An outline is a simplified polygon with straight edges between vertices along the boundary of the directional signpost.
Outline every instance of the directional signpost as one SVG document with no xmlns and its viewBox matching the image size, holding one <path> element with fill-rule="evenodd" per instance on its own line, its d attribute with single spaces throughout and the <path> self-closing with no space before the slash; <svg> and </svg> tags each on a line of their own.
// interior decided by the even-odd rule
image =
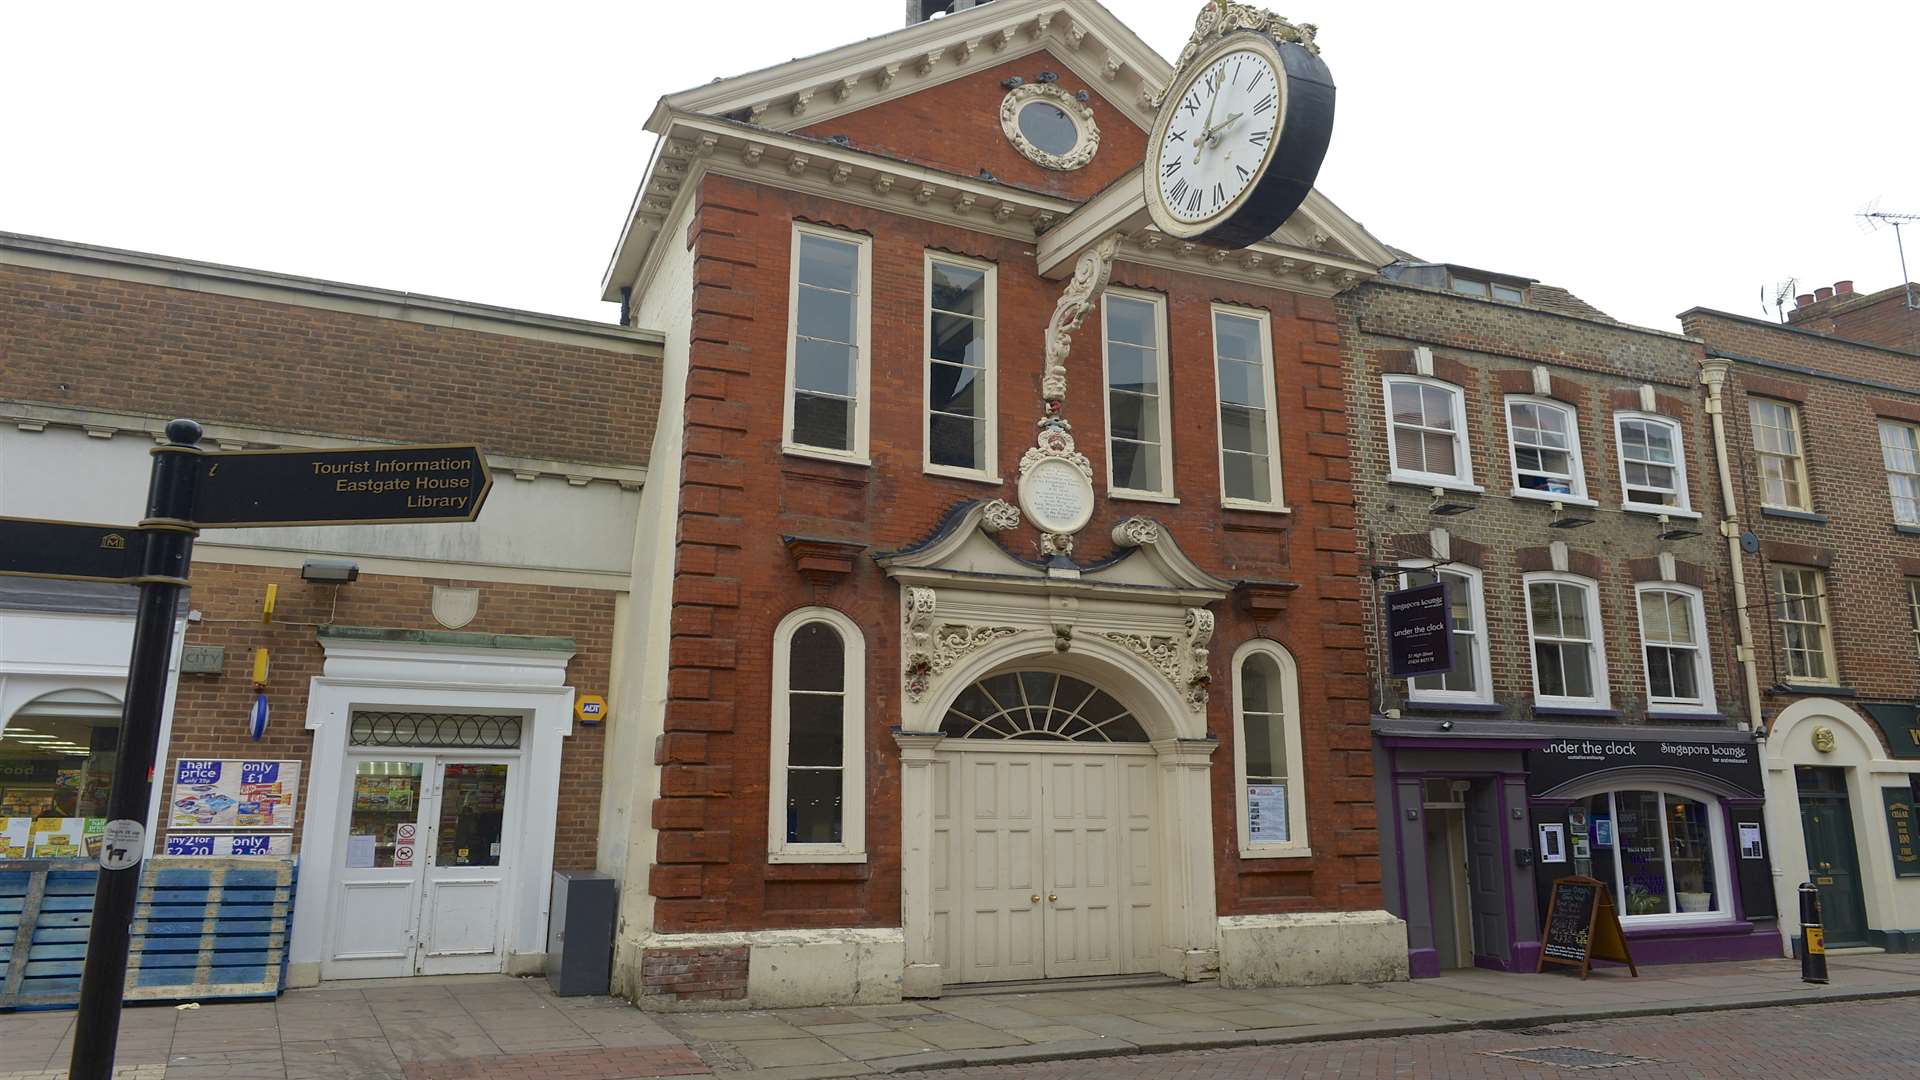
<svg viewBox="0 0 1920 1080">
<path fill-rule="evenodd" d="M 146 514 L 138 528 L 0 517 L 0 575 L 132 583 L 140 587 L 122 728 L 108 811 L 69 1074 L 75 1080 L 107 1080 L 112 1074 L 125 981 L 132 918 L 146 839 L 147 816 L 179 591 L 187 585 L 193 539 L 200 528 L 474 522 L 492 484 L 481 450 L 471 445 L 251 451 L 211 454 L 197 447 L 203 430 L 191 420 L 174 420 L 166 428 L 168 443 L 155 448 Z"/>
</svg>

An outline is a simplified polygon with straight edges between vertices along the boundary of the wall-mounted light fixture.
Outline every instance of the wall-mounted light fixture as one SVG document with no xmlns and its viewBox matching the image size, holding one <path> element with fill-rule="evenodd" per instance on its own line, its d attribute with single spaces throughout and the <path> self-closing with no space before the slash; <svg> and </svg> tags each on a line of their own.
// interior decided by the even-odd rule
<svg viewBox="0 0 1920 1080">
<path fill-rule="evenodd" d="M 1658 534 L 1658 538 L 1664 541 L 1671 541 L 1692 538 L 1702 535 L 1699 531 L 1682 528 L 1673 525 L 1670 516 L 1666 514 L 1660 514 L 1657 519 L 1661 531 Z"/>
<path fill-rule="evenodd" d="M 1451 502 L 1445 500 L 1446 489 L 1436 486 L 1431 489 L 1433 497 L 1433 502 L 1430 506 L 1428 512 L 1433 515 L 1440 516 L 1454 516 L 1470 512 L 1478 508 L 1474 504 Z"/>
<path fill-rule="evenodd" d="M 309 559 L 304 562 L 301 569 L 301 578 L 307 582 L 340 584 L 357 580 L 359 570 L 357 564 L 349 560 Z"/>
<path fill-rule="evenodd" d="M 1556 500 L 1550 504 L 1555 516 L 1549 524 L 1549 528 L 1560 529 L 1572 529 L 1582 527 L 1594 523 L 1595 518 L 1575 516 L 1567 513 L 1563 503 Z"/>
</svg>

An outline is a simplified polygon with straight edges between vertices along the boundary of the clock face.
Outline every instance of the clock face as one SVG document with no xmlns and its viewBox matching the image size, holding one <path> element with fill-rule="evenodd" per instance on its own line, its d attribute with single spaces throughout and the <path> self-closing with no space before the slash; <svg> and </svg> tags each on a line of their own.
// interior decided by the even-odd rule
<svg viewBox="0 0 1920 1080">
<path fill-rule="evenodd" d="M 1189 81 L 1180 97 L 1163 106 L 1171 112 L 1153 164 L 1155 186 L 1166 211 L 1182 225 L 1205 221 L 1227 210 L 1259 178 L 1266 165 L 1283 107 L 1281 82 L 1269 60 L 1259 52 L 1244 49 L 1225 53 Z"/>
</svg>

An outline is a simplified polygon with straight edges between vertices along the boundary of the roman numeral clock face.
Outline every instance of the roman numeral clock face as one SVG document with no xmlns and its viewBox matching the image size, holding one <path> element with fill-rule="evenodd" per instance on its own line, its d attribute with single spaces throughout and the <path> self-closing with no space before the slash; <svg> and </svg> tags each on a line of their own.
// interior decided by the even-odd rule
<svg viewBox="0 0 1920 1080">
<path fill-rule="evenodd" d="M 1157 190 L 1166 210 L 1182 224 L 1203 222 L 1227 210 L 1262 175 L 1281 113 L 1281 84 L 1268 60 L 1256 51 L 1227 52 L 1193 79 L 1182 96 L 1165 107 L 1172 111 L 1155 162 Z"/>
</svg>

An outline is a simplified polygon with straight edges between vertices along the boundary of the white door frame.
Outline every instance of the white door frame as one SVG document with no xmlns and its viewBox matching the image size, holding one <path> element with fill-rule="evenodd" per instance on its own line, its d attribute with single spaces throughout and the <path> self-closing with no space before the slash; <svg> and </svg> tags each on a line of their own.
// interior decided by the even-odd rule
<svg viewBox="0 0 1920 1080">
<path fill-rule="evenodd" d="M 508 974 L 532 973 L 544 964 L 563 740 L 572 733 L 573 688 L 564 684 L 572 647 L 499 648 L 482 643 L 501 639 L 486 635 L 444 635 L 460 644 L 408 641 L 402 632 L 390 640 L 323 633 L 319 640 L 326 653 L 324 674 L 311 679 L 306 722 L 314 737 L 302 831 L 300 863 L 288 983 L 295 986 L 315 985 L 331 936 L 329 927 L 341 830 L 351 714 L 358 709 L 434 712 L 517 713 L 525 717 L 520 754 L 522 804 L 512 829 L 514 849 L 526 857 L 516 860 L 500 917 L 505 930 L 503 961 Z M 416 752 L 395 746 L 393 756 L 415 756 Z"/>
<path fill-rule="evenodd" d="M 1160 770 L 1155 821 L 1159 857 L 1155 905 L 1159 929 L 1159 971 L 1192 982 L 1218 969 L 1210 767 L 1218 741 L 1205 735 L 1205 714 L 1194 711 L 1157 669 L 1118 644 L 1090 635 L 1074 638 L 1070 651 L 1058 652 L 1052 639 L 1022 634 L 978 650 L 956 664 L 945 675 L 940 696 L 909 720 L 931 726 L 932 730 L 896 730 L 902 761 L 902 923 L 907 951 L 902 994 L 909 997 L 938 997 L 947 979 L 934 948 L 932 859 L 935 852 L 933 794 L 943 735 L 936 728 L 954 698 L 974 682 L 1004 668 L 1027 666 L 1074 675 L 1117 698 L 1147 730 Z"/>
</svg>

